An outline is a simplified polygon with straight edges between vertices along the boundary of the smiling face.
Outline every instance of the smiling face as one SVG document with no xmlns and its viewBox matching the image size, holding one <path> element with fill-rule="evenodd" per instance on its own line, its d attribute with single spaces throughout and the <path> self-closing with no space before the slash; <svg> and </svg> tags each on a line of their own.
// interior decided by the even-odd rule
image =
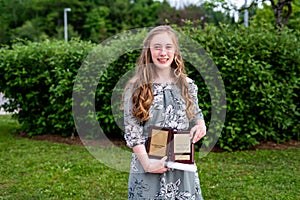
<svg viewBox="0 0 300 200">
<path fill-rule="evenodd" d="M 175 47 L 174 43 L 168 33 L 160 33 L 162 34 L 158 34 L 153 37 L 150 43 L 150 47 L 151 57 L 154 64 L 157 68 L 162 69 L 170 68 L 171 64 L 173 61 L 174 57 Z"/>
</svg>

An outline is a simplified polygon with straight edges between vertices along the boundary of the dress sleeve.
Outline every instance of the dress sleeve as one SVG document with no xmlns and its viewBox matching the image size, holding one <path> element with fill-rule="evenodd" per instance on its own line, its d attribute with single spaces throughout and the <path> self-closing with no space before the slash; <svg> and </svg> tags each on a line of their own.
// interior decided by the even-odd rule
<svg viewBox="0 0 300 200">
<path fill-rule="evenodd" d="M 141 144 L 145 144 L 146 139 L 145 138 L 143 135 L 143 127 L 140 123 L 132 113 L 132 92 L 131 88 L 130 88 L 125 91 L 124 104 L 124 118 L 125 134 L 124 136 L 127 146 L 131 148 L 137 145 Z"/>
<path fill-rule="evenodd" d="M 195 124 L 197 120 L 201 119 L 204 120 L 204 115 L 203 117 L 202 111 L 199 107 L 198 102 L 198 98 L 197 96 L 198 92 L 198 88 L 197 86 L 192 79 L 188 78 L 187 77 L 187 81 L 189 86 L 188 91 L 191 97 L 193 102 L 194 102 L 194 112 L 195 116 L 191 121 L 192 124 Z"/>
</svg>

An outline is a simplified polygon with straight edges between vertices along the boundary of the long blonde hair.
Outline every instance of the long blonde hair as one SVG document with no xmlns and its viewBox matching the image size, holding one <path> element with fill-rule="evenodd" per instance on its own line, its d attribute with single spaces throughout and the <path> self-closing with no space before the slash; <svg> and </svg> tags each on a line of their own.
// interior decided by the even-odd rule
<svg viewBox="0 0 300 200">
<path fill-rule="evenodd" d="M 137 63 L 135 75 L 131 80 L 131 85 L 133 82 L 132 101 L 132 106 L 133 104 L 132 112 L 135 117 L 141 122 L 146 122 L 149 118 L 149 109 L 154 99 L 151 84 L 152 84 L 156 74 L 155 69 L 151 55 L 150 48 L 150 43 L 154 36 L 159 34 L 166 33 L 170 36 L 175 46 L 174 58 L 171 64 L 171 68 L 173 69 L 175 80 L 176 83 L 181 90 L 182 95 L 186 103 L 187 113 L 189 119 L 191 120 L 194 116 L 193 109 L 194 107 L 193 102 L 188 92 L 188 88 L 187 77 L 183 60 L 180 54 L 178 42 L 175 31 L 171 27 L 166 25 L 161 25 L 163 26 L 158 26 L 152 29 L 144 40 L 143 43 L 143 49 Z"/>
</svg>

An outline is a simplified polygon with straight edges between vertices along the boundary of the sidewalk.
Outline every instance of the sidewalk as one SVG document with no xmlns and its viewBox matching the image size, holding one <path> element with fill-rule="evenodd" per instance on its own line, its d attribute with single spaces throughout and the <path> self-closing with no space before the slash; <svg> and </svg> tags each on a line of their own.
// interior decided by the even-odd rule
<svg viewBox="0 0 300 200">
<path fill-rule="evenodd" d="M 4 104 L 6 102 L 8 101 L 5 99 L 4 98 L 4 94 L 2 93 L 0 93 L 0 106 Z M 9 114 L 6 112 L 1 108 L 0 109 L 0 114 Z"/>
</svg>

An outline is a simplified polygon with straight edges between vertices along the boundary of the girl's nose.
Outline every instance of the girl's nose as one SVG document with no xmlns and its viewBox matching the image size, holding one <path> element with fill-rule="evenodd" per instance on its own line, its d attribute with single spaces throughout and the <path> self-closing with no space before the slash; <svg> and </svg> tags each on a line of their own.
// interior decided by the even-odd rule
<svg viewBox="0 0 300 200">
<path fill-rule="evenodd" d="M 162 47 L 160 53 L 160 55 L 166 55 L 167 53 L 166 48 Z"/>
</svg>

